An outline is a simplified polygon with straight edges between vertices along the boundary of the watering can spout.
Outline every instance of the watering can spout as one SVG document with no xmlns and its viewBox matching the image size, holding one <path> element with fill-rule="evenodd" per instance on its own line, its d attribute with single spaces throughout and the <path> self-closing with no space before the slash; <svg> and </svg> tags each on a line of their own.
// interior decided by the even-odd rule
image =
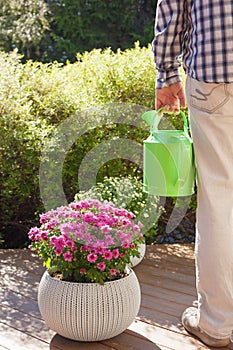
<svg viewBox="0 0 233 350">
<path fill-rule="evenodd" d="M 162 117 L 162 114 L 158 113 L 160 112 L 155 110 L 151 110 L 146 112 L 142 115 L 142 119 L 150 126 L 150 130 L 153 134 L 153 131 L 157 130 L 159 124 Z"/>
</svg>

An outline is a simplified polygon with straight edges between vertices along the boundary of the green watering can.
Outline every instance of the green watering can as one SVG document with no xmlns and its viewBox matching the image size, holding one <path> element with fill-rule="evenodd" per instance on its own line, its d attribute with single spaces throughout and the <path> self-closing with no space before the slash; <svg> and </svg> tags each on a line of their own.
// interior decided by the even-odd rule
<svg viewBox="0 0 233 350">
<path fill-rule="evenodd" d="M 158 130 L 158 126 L 162 117 L 160 110 L 158 111 L 153 110 L 146 112 L 142 115 L 142 119 L 146 121 L 150 127 L 150 136 L 144 141 L 143 150 L 143 168 L 144 172 L 143 177 L 143 191 L 152 195 L 174 197 L 185 196 L 189 196 L 194 193 L 195 175 L 195 169 L 193 147 L 193 142 L 189 135 L 187 118 L 182 111 L 180 113 L 184 122 L 184 126 L 183 130 Z"/>
</svg>

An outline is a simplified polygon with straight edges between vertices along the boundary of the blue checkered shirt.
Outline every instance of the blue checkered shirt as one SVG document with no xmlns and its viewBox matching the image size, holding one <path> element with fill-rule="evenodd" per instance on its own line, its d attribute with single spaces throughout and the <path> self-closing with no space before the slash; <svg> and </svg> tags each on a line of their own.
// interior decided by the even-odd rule
<svg viewBox="0 0 233 350">
<path fill-rule="evenodd" d="M 181 65 L 181 58 L 185 70 L 191 77 L 200 81 L 218 83 L 228 83 L 233 82 L 233 0 L 158 0 L 155 25 L 155 37 L 152 43 L 156 66 L 158 70 L 157 79 L 157 88 L 161 88 L 165 85 L 170 85 L 181 80 L 179 73 L 179 68 Z"/>
</svg>

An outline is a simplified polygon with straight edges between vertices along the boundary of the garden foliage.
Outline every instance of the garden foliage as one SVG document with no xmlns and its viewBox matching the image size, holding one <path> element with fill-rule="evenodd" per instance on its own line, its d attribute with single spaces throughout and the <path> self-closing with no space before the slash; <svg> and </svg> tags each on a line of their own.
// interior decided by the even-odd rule
<svg viewBox="0 0 233 350">
<path fill-rule="evenodd" d="M 21 56 L 14 52 L 10 54 L 0 52 L 0 150 L 0 171 L 1 175 L 0 192 L 1 227 L 2 233 L 8 232 L 8 225 L 14 223 L 18 225 L 26 225 L 35 218 L 35 212 L 43 211 L 43 204 L 40 197 L 39 180 L 39 169 L 42 152 L 46 143 L 59 124 L 74 115 L 77 120 L 77 125 L 81 125 L 85 122 L 91 126 L 96 120 L 96 115 L 88 112 L 88 119 L 80 112 L 108 103 L 129 103 L 141 105 L 145 108 L 153 108 L 154 102 L 154 87 L 155 73 L 151 47 L 140 49 L 139 44 L 135 44 L 135 48 L 114 53 L 111 49 L 102 50 L 95 50 L 77 55 L 76 63 L 63 65 L 59 63 L 47 64 L 30 61 L 24 64 L 21 61 Z M 92 129 L 77 140 L 66 156 L 63 174 L 63 182 L 67 198 L 72 201 L 74 195 L 79 190 L 78 186 L 77 171 L 81 161 L 85 154 L 102 140 L 110 139 L 125 133 L 140 142 L 144 139 L 148 131 L 139 130 L 122 125 L 118 129 L 115 124 L 107 125 Z M 120 175 L 122 168 L 123 161 L 117 159 L 116 162 L 110 163 L 99 173 L 99 180 L 106 175 Z M 126 175 L 128 166 L 124 165 L 122 175 Z M 137 171 L 132 163 L 131 174 Z"/>
<path fill-rule="evenodd" d="M 0 52 L 0 172 L 1 176 L 0 189 L 1 232 L 6 247 L 25 246 L 28 228 L 36 219 L 38 213 L 54 207 L 56 203 L 52 201 L 57 185 L 54 181 L 46 193 L 51 197 L 50 208 L 45 208 L 41 198 L 39 178 L 40 165 L 42 160 L 46 166 L 47 155 L 57 149 L 61 152 L 65 153 L 62 171 L 62 184 L 67 201 L 72 201 L 79 190 L 88 190 L 94 183 L 88 181 L 80 188 L 79 183 L 78 172 L 83 160 L 93 149 L 97 150 L 98 145 L 105 142 L 106 155 L 109 149 L 116 157 L 98 167 L 98 174 L 90 175 L 88 165 L 82 167 L 83 174 L 88 173 L 91 179 L 96 175 L 96 182 L 102 182 L 105 177 L 135 176 L 142 180 L 142 170 L 138 165 L 142 160 L 142 153 L 133 161 L 120 158 L 121 150 L 125 151 L 124 142 L 115 153 L 112 146 L 114 141 L 123 138 L 130 139 L 141 145 L 143 141 L 148 135 L 149 130 L 144 122 L 138 126 L 125 123 L 129 115 L 132 121 L 146 110 L 154 108 L 155 79 L 156 75 L 151 47 L 141 48 L 137 42 L 134 48 L 115 52 L 110 49 L 103 50 L 94 50 L 77 55 L 77 62 L 64 64 L 55 62 L 48 64 L 30 61 L 22 63 L 21 56 L 14 52 L 10 54 Z M 59 152 L 54 162 L 48 163 L 46 178 L 53 180 L 52 173 L 61 155 Z M 56 137 L 60 126 L 66 125 L 70 127 L 69 133 Z M 104 154 L 100 153 L 97 158 L 92 158 L 92 163 L 98 165 L 99 161 L 104 159 Z M 65 150 L 67 139 L 76 136 L 75 141 Z M 81 128 L 85 131 L 80 136 L 75 135 Z M 23 237 L 20 241 L 18 231 L 23 231 Z M 118 113 L 121 117 L 121 122 L 116 122 Z M 14 232 L 10 233 L 13 224 Z"/>
<path fill-rule="evenodd" d="M 133 46 L 135 41 L 139 40 L 143 46 L 151 42 L 154 34 L 154 24 L 156 5 L 156 1 L 152 0 L 124 0 L 118 1 L 98 0 L 0 0 L 0 20 L 1 24 L 0 39 L 0 48 L 7 52 L 11 51 L 13 48 L 17 48 L 20 53 L 24 55 L 24 60 L 32 59 L 44 62 L 50 62 L 54 60 L 61 62 L 68 60 L 72 62 L 76 61 L 76 52 L 90 51 L 94 48 L 105 48 L 110 46 L 114 50 L 120 48 L 123 50 Z"/>
</svg>

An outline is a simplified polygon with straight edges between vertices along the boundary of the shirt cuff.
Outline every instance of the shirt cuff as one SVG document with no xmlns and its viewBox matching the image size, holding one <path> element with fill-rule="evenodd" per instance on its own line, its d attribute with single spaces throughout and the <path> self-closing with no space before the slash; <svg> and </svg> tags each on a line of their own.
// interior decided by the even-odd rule
<svg viewBox="0 0 233 350">
<path fill-rule="evenodd" d="M 156 83 L 156 89 L 160 89 L 164 87 L 172 85 L 178 82 L 181 82 L 182 80 L 178 69 L 176 69 L 174 70 L 164 71 L 158 70 L 157 74 Z"/>
</svg>

